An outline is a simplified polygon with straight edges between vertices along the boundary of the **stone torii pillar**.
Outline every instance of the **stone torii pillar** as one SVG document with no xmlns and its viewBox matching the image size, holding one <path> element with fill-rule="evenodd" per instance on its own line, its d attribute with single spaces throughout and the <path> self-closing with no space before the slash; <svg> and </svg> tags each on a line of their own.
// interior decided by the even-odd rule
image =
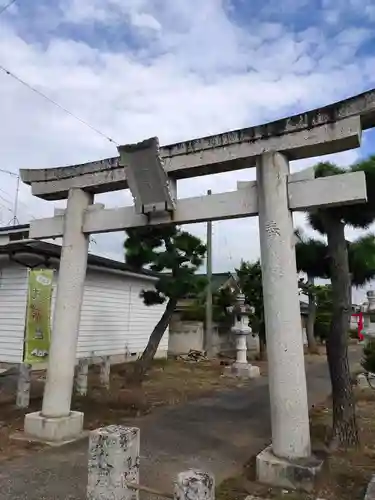
<svg viewBox="0 0 375 500">
<path fill-rule="evenodd" d="M 289 478 L 283 479 L 288 469 L 292 475 L 299 461 L 305 465 L 308 460 L 312 468 L 306 468 L 305 475 L 316 475 L 316 462 L 311 459 L 309 416 L 301 325 L 292 215 L 288 206 L 287 180 L 289 173 L 289 162 L 281 153 L 270 153 L 260 157 L 257 162 L 257 171 L 259 214 L 259 225 L 263 288 L 266 328 L 272 431 L 272 446 L 257 456 L 257 469 L 259 481 L 288 487 Z M 289 461 L 293 464 L 288 467 L 280 467 Z"/>
<path fill-rule="evenodd" d="M 58 281 L 46 383 L 41 412 L 30 413 L 25 416 L 25 434 L 47 441 L 63 441 L 68 440 L 79 435 L 83 427 L 83 412 L 71 411 L 71 399 L 73 387 L 77 343 L 86 270 L 89 241 L 89 236 L 82 233 L 83 217 L 93 200 L 92 195 L 80 189 L 70 189 L 68 198 L 67 207 L 64 216 L 64 231 L 59 270 L 59 277 Z"/>
<path fill-rule="evenodd" d="M 267 312 L 265 317 L 267 341 L 272 428 L 272 448 L 275 455 L 291 459 L 308 457 L 311 453 L 307 396 L 302 330 L 299 304 L 298 281 L 294 243 L 294 233 L 292 215 L 288 207 L 287 178 L 289 174 L 289 162 L 281 153 L 272 153 L 260 157 L 257 163 L 258 196 L 259 204 L 259 225 L 263 286 L 264 307 Z"/>
</svg>

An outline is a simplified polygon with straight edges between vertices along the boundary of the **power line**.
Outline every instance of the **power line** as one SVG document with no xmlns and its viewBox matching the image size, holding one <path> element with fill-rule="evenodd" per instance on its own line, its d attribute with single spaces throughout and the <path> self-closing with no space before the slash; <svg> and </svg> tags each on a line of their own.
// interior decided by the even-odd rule
<svg viewBox="0 0 375 500">
<path fill-rule="evenodd" d="M 9 3 L 2 7 L 0 7 L 0 15 L 4 13 L 4 12 L 16 2 L 16 0 L 11 0 Z"/>
<path fill-rule="evenodd" d="M 5 209 L 11 213 L 13 214 L 13 211 L 8 207 L 7 206 L 0 203 L 0 207 Z"/>
<path fill-rule="evenodd" d="M 29 215 L 32 219 L 36 218 L 35 214 L 31 211 L 29 209 L 29 205 L 18 198 L 17 203 L 19 205 L 23 206 L 22 212 Z M 8 197 L 8 198 L 6 198 L 1 194 L 0 195 L 0 200 L 3 200 L 4 202 L 10 204 L 13 208 L 15 201 L 10 199 L 9 198 L 10 194 L 6 192 L 6 191 L 1 188 L 0 189 L 0 193 L 3 193 L 4 195 Z M 13 209 L 12 212 L 13 214 Z"/>
<path fill-rule="evenodd" d="M 13 200 L 9 199 L 10 195 L 9 193 L 4 190 L 5 189 L 0 188 L 0 192 L 9 198 L 5 198 L 4 196 L 0 195 L 0 199 L 4 200 L 3 201 L 12 205 L 13 209 L 12 213 L 14 213 L 15 206 L 21 205 L 24 207 L 23 211 L 24 213 L 29 215 L 32 219 L 36 219 L 36 218 L 35 214 L 31 211 L 29 209 L 29 205 L 19 199 L 18 194 L 16 196 L 16 200 Z M 20 190 L 19 189 L 19 179 L 20 179 L 19 175 L 14 173 L 14 172 L 4 169 L 0 169 L 1 174 L 2 173 L 6 173 L 17 178 L 17 185 L 16 189 Z"/>
<path fill-rule="evenodd" d="M 57 107 L 61 110 L 75 119 L 98 134 L 117 146 L 119 145 L 118 143 L 108 136 L 96 128 L 92 126 L 87 122 L 76 115 L 40 91 L 35 88 L 25 81 L 10 71 L 0 64 L 0 70 L 9 76 L 10 76 L 16 80 L 27 88 L 46 100 Z"/>
<path fill-rule="evenodd" d="M 0 192 L 4 194 L 5 196 L 9 197 L 9 195 L 6 191 L 1 188 L 0 187 Z M 0 194 L 0 197 L 5 201 L 9 201 L 7 202 L 12 203 L 12 202 L 8 197 L 8 200 L 7 200 L 3 197 Z"/>
<path fill-rule="evenodd" d="M 15 177 L 18 177 L 19 175 L 11 171 L 5 169 L 1 169 L 0 167 L 0 172 L 6 173 Z"/>
<path fill-rule="evenodd" d="M 0 194 L 0 199 L 7 203 L 13 203 L 8 199 L 7 199 Z"/>
</svg>

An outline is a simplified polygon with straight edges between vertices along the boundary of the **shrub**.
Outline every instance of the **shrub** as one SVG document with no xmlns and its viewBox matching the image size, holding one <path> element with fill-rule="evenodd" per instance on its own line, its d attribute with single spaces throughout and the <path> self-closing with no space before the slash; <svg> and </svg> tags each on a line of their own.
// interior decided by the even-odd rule
<svg viewBox="0 0 375 500">
<path fill-rule="evenodd" d="M 319 338 L 321 342 L 326 340 L 328 336 L 330 328 L 331 318 L 332 314 L 328 311 L 322 311 L 318 309 L 318 312 L 316 317 L 315 326 L 315 336 Z"/>
</svg>

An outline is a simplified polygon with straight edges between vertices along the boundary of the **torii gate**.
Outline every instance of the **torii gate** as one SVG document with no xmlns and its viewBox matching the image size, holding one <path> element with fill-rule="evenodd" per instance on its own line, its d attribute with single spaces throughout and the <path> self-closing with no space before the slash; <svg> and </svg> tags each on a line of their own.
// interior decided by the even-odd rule
<svg viewBox="0 0 375 500">
<path fill-rule="evenodd" d="M 31 413 L 25 416 L 25 434 L 49 441 L 71 440 L 82 432 L 83 414 L 70 410 L 78 332 L 86 268 L 89 235 L 151 224 L 181 224 L 246 217 L 259 215 L 259 225 L 267 341 L 272 430 L 272 447 L 258 455 L 258 476 L 260 480 L 283 486 L 291 485 L 303 467 L 305 476 L 314 475 L 317 463 L 310 460 L 311 454 L 308 407 L 294 245 L 292 211 L 366 201 L 366 184 L 363 172 L 314 179 L 311 170 L 294 174 L 289 174 L 289 161 L 343 151 L 360 146 L 361 131 L 375 126 L 375 89 L 338 103 L 267 124 L 174 144 L 160 148 L 161 161 L 148 153 L 152 140 L 139 145 L 119 147 L 120 157 L 67 167 L 21 171 L 22 181 L 31 186 L 34 195 L 47 200 L 68 199 L 66 211 L 50 218 L 30 222 L 30 237 L 37 239 L 63 237 L 63 241 L 46 387 L 41 412 Z M 256 165 L 257 182 L 238 183 L 237 191 L 184 199 L 176 199 L 176 183 L 178 179 L 241 169 Z M 135 199 L 135 206 L 110 209 L 94 204 L 94 194 L 130 188 Z M 148 183 L 153 176 L 152 186 L 137 181 L 136 176 L 144 167 L 149 168 Z"/>
</svg>

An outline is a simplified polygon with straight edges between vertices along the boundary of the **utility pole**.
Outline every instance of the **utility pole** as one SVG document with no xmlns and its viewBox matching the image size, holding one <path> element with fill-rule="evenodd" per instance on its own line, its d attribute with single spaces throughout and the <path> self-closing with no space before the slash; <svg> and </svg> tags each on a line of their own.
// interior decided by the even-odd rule
<svg viewBox="0 0 375 500">
<path fill-rule="evenodd" d="M 206 308 L 205 343 L 205 349 L 207 353 L 207 357 L 212 358 L 213 356 L 213 324 L 212 315 L 212 221 L 207 221 L 207 254 L 206 267 L 207 281 L 206 304 Z M 208 190 L 206 195 L 211 195 L 213 191 Z"/>
<path fill-rule="evenodd" d="M 20 223 L 17 217 L 18 213 L 19 196 L 20 182 L 20 178 L 19 174 L 17 174 L 11 171 L 3 169 L 0 168 L 0 172 L 5 173 L 14 177 L 17 179 L 15 196 L 13 210 L 13 216 L 11 220 L 9 221 L 7 225 L 13 224 L 13 226 Z"/>
<path fill-rule="evenodd" d="M 18 212 L 18 200 L 19 194 L 20 180 L 20 176 L 18 174 L 17 178 L 17 181 L 15 197 L 14 203 L 13 216 L 13 226 L 14 226 L 19 223 L 17 216 Z"/>
</svg>

